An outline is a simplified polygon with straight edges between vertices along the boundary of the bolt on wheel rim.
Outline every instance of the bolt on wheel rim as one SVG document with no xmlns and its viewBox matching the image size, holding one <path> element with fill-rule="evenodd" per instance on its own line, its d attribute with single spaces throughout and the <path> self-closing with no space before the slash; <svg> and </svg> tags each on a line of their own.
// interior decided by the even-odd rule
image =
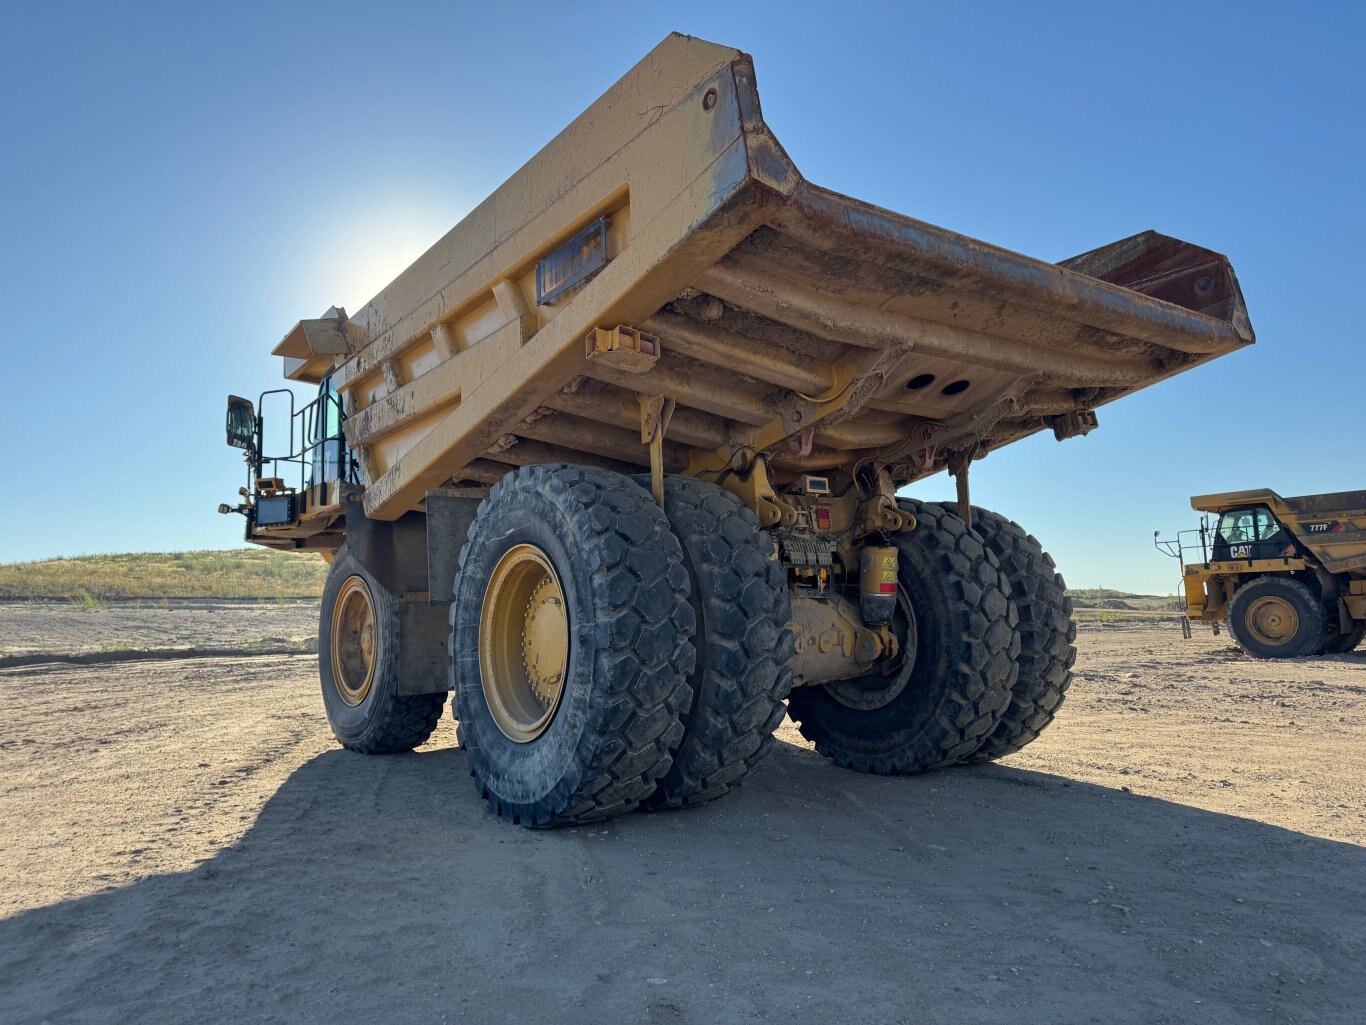
<svg viewBox="0 0 1366 1025">
<path fill-rule="evenodd" d="M 372 687 L 377 660 L 376 625 L 374 603 L 368 586 L 361 576 L 352 576 L 345 581 L 333 606 L 331 634 L 331 654 L 333 682 L 342 701 L 353 708 L 363 702 Z"/>
<path fill-rule="evenodd" d="M 562 697 L 569 658 L 569 625 L 563 590 L 551 562 L 539 548 L 523 543 L 505 553 L 493 570 L 484 596 L 479 635 L 479 655 L 482 691 L 494 722 L 505 736 L 518 743 L 528 743 L 540 736 L 551 723 Z"/>
<path fill-rule="evenodd" d="M 852 679 L 827 682 L 821 686 L 838 702 L 849 708 L 862 711 L 872 711 L 886 706 L 899 697 L 909 682 L 918 653 L 917 621 L 905 589 L 898 586 L 897 604 L 891 625 L 893 637 L 898 645 L 897 653 L 873 665 L 867 673 Z"/>
<path fill-rule="evenodd" d="M 1249 606 L 1245 618 L 1250 632 L 1262 643 L 1273 645 L 1286 644 L 1299 630 L 1299 615 L 1291 604 L 1279 597 L 1267 596 L 1255 600 Z"/>
</svg>

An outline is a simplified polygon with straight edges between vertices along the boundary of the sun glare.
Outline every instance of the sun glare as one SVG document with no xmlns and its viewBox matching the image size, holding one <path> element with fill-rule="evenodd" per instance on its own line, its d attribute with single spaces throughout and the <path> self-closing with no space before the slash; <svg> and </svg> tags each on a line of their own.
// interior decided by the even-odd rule
<svg viewBox="0 0 1366 1025">
<path fill-rule="evenodd" d="M 324 307 L 338 304 L 354 315 L 467 213 L 470 205 L 457 206 L 447 199 L 422 202 L 412 196 L 399 201 L 378 200 L 367 207 L 360 207 L 343 221 L 331 223 L 318 233 L 302 292 L 323 297 Z"/>
</svg>

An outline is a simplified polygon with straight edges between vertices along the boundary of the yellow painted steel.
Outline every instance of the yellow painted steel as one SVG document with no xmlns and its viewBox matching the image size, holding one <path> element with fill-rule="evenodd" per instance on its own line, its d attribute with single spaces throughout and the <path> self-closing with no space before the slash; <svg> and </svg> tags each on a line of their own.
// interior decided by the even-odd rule
<svg viewBox="0 0 1366 1025">
<path fill-rule="evenodd" d="M 1186 593 L 1187 615 L 1208 620 L 1225 618 L 1228 603 L 1237 587 L 1242 583 L 1268 574 L 1292 574 L 1305 571 L 1310 565 L 1302 558 L 1279 558 L 1273 559 L 1222 561 L 1205 564 L 1187 564 L 1183 571 L 1183 585 Z"/>
<path fill-rule="evenodd" d="M 570 655 L 570 627 L 564 593 L 553 565 L 542 550 L 530 544 L 520 544 L 506 552 L 494 568 L 484 595 L 479 634 L 479 659 L 482 689 L 491 715 L 500 732 L 517 743 L 529 743 L 540 737 L 553 719 L 562 698 Z"/>
<path fill-rule="evenodd" d="M 814 186 L 801 176 L 763 119 L 750 56 L 731 48 L 675 34 L 665 40 L 487 199 L 353 316 L 336 309 L 296 325 L 277 349 L 296 381 L 330 377 L 347 405 L 346 435 L 362 470 L 364 512 L 374 519 L 396 520 L 437 487 L 490 482 L 514 466 L 566 460 L 633 472 L 650 466 L 650 446 L 629 440 L 627 411 L 641 398 L 661 396 L 677 401 L 676 427 L 662 447 L 663 464 L 703 473 L 736 457 L 760 471 L 752 486 L 729 474 L 724 484 L 751 493 L 766 525 L 783 521 L 768 483 L 875 462 L 899 485 L 939 471 L 954 453 L 982 454 L 1135 390 L 1250 343 L 1253 337 L 1233 272 L 1219 255 L 1150 232 L 1054 266 Z M 602 218 L 602 268 L 566 292 L 538 304 L 536 264 Z M 1201 273 L 1199 293 L 1164 278 L 1173 266 Z M 341 543 L 335 515 L 309 543 L 321 548 Z M 653 336 L 652 354 L 637 343 Z"/>
<path fill-rule="evenodd" d="M 1283 497 L 1269 488 L 1194 496 L 1190 502 L 1197 511 L 1217 513 L 1245 507 L 1266 506 L 1309 552 L 1313 559 L 1331 573 L 1351 572 L 1366 576 L 1366 491 L 1330 493 L 1292 497 Z"/>
<path fill-rule="evenodd" d="M 897 584 L 898 549 L 893 546 L 865 545 L 862 552 L 860 580 L 860 592 L 873 596 L 888 594 L 895 595 Z"/>
</svg>

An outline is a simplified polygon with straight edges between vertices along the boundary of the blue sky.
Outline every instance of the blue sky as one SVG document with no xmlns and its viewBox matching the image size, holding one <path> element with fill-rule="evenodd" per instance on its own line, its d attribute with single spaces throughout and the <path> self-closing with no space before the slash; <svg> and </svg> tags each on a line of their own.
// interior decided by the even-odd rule
<svg viewBox="0 0 1366 1025">
<path fill-rule="evenodd" d="M 1100 410 L 1100 430 L 1062 445 L 1039 435 L 974 464 L 974 498 L 1020 521 L 1051 549 L 1070 584 L 1171 592 L 1176 565 L 1151 549 L 1151 531 L 1193 526 L 1189 494 L 1262 485 L 1290 494 L 1366 487 L 1360 409 L 1365 366 L 1359 297 L 1366 223 L 1361 6 L 1022 4 L 561 4 L 390 4 L 26 5 L 9 9 L 0 50 L 0 273 L 6 381 L 0 428 L 8 442 L 10 498 L 0 516 L 0 561 L 100 552 L 226 547 L 239 543 L 240 520 L 214 513 L 242 482 L 241 458 L 221 443 L 224 395 L 256 393 L 281 381 L 270 349 L 293 323 L 336 304 L 355 310 L 673 29 L 736 46 L 754 54 L 766 118 L 807 177 L 821 185 L 1051 261 L 1151 227 L 1229 254 L 1246 295 L 1259 345 Z M 942 477 L 915 487 L 924 498 L 952 492 Z"/>
</svg>

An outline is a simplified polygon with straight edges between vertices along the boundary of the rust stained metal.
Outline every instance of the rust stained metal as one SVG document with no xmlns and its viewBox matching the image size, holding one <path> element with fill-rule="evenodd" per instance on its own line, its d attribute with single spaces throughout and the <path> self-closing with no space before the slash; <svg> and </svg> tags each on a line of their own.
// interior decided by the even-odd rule
<svg viewBox="0 0 1366 1025">
<path fill-rule="evenodd" d="M 1251 328 L 1235 275 L 1229 262 L 1220 254 L 1152 231 L 1147 231 L 1059 262 L 1059 266 L 1229 323 L 1244 336 L 1251 339 Z"/>
</svg>

